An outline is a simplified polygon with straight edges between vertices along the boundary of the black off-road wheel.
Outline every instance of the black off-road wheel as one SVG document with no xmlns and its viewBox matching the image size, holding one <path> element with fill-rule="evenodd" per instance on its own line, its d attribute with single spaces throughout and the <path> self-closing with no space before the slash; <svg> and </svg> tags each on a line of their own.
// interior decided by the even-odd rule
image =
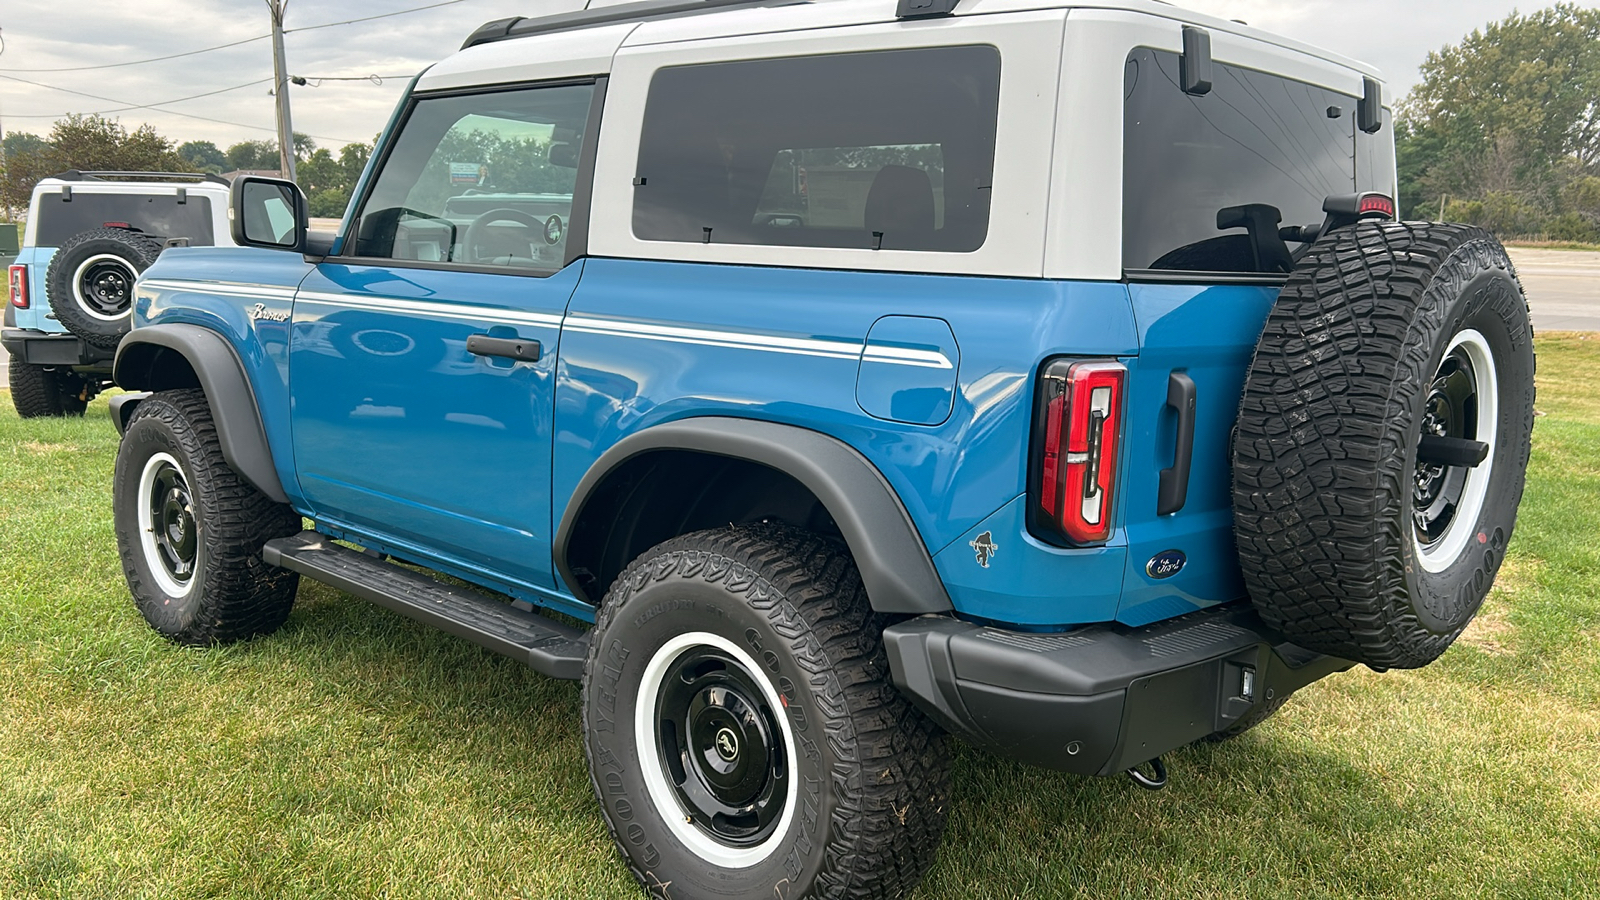
<svg viewBox="0 0 1600 900">
<path fill-rule="evenodd" d="M 89 344 L 104 349 L 114 349 L 131 325 L 134 284 L 137 276 L 155 262 L 163 248 L 162 243 L 147 235 L 121 228 L 99 228 L 80 233 L 66 240 L 52 258 L 46 274 L 46 288 L 52 311 L 63 326 Z"/>
<path fill-rule="evenodd" d="M 1314 245 L 1289 279 L 1267 321 L 1245 384 L 1234 450 L 1235 530 L 1246 585 L 1261 616 L 1298 645 L 1381 669 L 1421 667 L 1441 655 L 1475 616 L 1505 556 L 1524 487 L 1533 420 L 1535 363 L 1527 304 L 1504 248 L 1488 233 L 1471 226 L 1419 223 L 1370 223 L 1337 230 Z"/>
<path fill-rule="evenodd" d="M 650 897 L 896 898 L 910 892 L 929 866 L 945 824 L 950 764 L 948 738 L 893 688 L 881 639 L 883 621 L 870 610 L 860 577 L 845 548 L 836 542 L 784 526 L 759 525 L 698 532 L 666 542 L 642 555 L 612 584 L 593 632 L 583 686 L 584 737 L 593 784 L 616 845 Z"/>
<path fill-rule="evenodd" d="M 289 614 L 298 584 L 298 574 L 264 564 L 260 550 L 268 540 L 298 533 L 302 520 L 289 506 L 274 502 L 237 475 L 223 458 L 207 399 L 198 389 L 157 393 L 138 405 L 124 434 L 116 461 L 113 486 L 114 526 L 126 579 L 138 609 L 154 630 L 178 644 L 217 645 L 271 633 L 281 626 Z"/>
<path fill-rule="evenodd" d="M 74 416 L 83 414 L 87 406 L 88 382 L 84 377 L 68 370 L 25 363 L 13 355 L 8 362 L 8 375 L 13 404 L 19 416 L 25 418 Z"/>
</svg>

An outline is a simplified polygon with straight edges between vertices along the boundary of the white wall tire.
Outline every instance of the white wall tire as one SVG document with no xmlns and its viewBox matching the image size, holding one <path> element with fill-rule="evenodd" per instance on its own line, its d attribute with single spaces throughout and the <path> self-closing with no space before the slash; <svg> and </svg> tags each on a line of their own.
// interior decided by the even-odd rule
<svg viewBox="0 0 1600 900">
<path fill-rule="evenodd" d="M 870 609 L 859 574 L 842 543 L 782 525 L 760 524 L 689 533 L 645 552 L 610 585 L 591 636 L 582 689 L 585 751 L 595 792 L 616 845 L 643 888 L 653 896 L 719 898 L 835 896 L 852 900 L 906 896 L 920 879 L 943 833 L 951 761 L 946 737 L 892 686 L 882 642 L 883 620 Z M 698 794 L 688 766 L 707 762 Z M 709 697 L 724 686 L 737 695 L 733 701 Z M 707 808 L 727 815 L 706 827 Z M 723 748 L 724 731 L 738 740 Z"/>
</svg>

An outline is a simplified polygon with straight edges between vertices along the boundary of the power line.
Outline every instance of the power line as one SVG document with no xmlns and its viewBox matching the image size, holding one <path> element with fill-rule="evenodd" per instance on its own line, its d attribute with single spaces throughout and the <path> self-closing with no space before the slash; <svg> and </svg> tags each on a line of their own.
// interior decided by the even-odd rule
<svg viewBox="0 0 1600 900">
<path fill-rule="evenodd" d="M 174 115 L 254 130 L 276 133 L 276 129 L 201 116 L 163 108 L 153 104 L 140 104 L 121 99 L 102 96 L 41 83 L 1 73 L 0 78 L 108 102 L 124 104 L 131 109 L 148 109 Z M 318 139 L 346 143 L 355 143 L 347 139 L 329 136 L 307 135 Z"/>
<path fill-rule="evenodd" d="M 18 72 L 35 74 L 86 71 L 122 67 L 162 61 L 191 56 L 242 45 L 270 37 L 267 33 L 250 38 L 211 47 L 164 56 L 118 63 L 89 66 L 35 69 L 12 68 L 0 69 L 0 72 Z"/>
<path fill-rule="evenodd" d="M 408 14 L 466 2 L 468 0 L 443 0 L 445 1 L 428 5 L 342 21 L 324 23 L 289 29 L 285 29 L 285 34 L 302 31 L 352 24 Z"/>
<path fill-rule="evenodd" d="M 102 115 L 142 108 L 153 108 L 228 92 L 271 82 L 272 78 L 268 77 L 247 83 L 194 95 L 167 100 L 145 105 L 126 106 L 81 114 L 82 115 Z M 60 114 L 12 114 L 11 118 L 61 118 L 73 113 L 62 113 Z"/>
</svg>

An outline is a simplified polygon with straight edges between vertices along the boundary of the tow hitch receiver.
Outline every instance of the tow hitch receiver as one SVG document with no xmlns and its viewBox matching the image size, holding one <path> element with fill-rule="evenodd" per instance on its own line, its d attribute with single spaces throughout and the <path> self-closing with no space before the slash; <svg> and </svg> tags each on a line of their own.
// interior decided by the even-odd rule
<svg viewBox="0 0 1600 900">
<path fill-rule="evenodd" d="M 1167 787 L 1169 781 L 1167 769 L 1159 756 L 1145 763 L 1150 766 L 1151 774 L 1147 775 L 1138 766 L 1128 769 L 1125 774 L 1137 785 L 1149 791 L 1159 791 Z"/>
</svg>

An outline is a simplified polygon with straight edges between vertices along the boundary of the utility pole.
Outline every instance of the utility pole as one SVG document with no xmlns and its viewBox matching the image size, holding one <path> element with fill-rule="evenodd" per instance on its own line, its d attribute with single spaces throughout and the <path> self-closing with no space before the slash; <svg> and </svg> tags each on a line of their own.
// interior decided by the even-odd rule
<svg viewBox="0 0 1600 900">
<path fill-rule="evenodd" d="M 289 83 L 286 65 L 283 37 L 283 17 L 288 0 L 266 0 L 271 16 L 275 76 L 274 80 L 278 135 L 280 147 L 280 169 L 283 176 L 291 181 L 295 180 L 295 152 L 288 91 Z"/>
</svg>

